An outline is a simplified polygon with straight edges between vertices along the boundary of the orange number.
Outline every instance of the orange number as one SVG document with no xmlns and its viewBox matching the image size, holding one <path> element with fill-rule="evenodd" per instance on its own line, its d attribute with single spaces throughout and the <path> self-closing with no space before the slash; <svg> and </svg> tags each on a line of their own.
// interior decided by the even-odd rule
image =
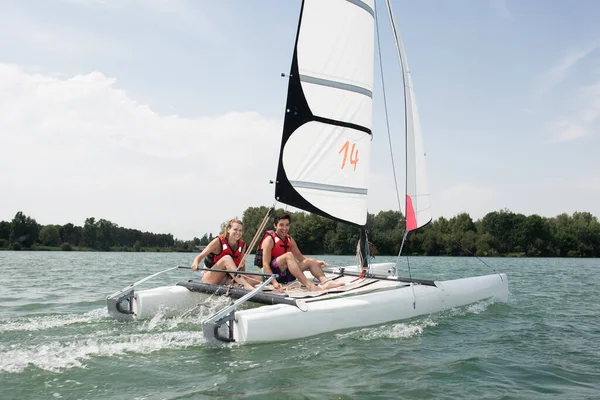
<svg viewBox="0 0 600 400">
<path fill-rule="evenodd" d="M 358 149 L 356 149 L 356 145 L 354 142 L 350 151 L 350 162 L 354 167 L 354 171 L 356 171 L 356 167 L 359 160 L 358 155 Z M 348 154 L 349 145 L 349 141 L 346 141 L 339 151 L 339 155 L 340 154 L 344 151 L 343 158 L 341 168 L 342 169 L 345 167 Z"/>
</svg>

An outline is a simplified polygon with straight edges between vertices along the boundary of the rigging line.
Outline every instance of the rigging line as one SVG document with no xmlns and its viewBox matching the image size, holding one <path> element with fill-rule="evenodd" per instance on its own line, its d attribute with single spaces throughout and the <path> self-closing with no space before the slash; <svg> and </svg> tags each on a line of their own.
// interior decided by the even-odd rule
<svg viewBox="0 0 600 400">
<path fill-rule="evenodd" d="M 501 274 L 497 272 L 497 271 L 495 268 L 488 264 L 475 254 L 469 250 L 469 249 L 462 245 L 459 241 L 454 239 L 453 241 L 458 244 L 464 250 L 476 258 L 481 262 L 488 267 L 495 273 L 501 276 Z"/>
<path fill-rule="evenodd" d="M 385 88 L 384 75 L 383 65 L 382 58 L 381 45 L 379 31 L 379 22 L 376 3 L 375 1 L 375 21 L 377 41 L 379 58 L 379 62 L 382 86 L 382 91 L 384 107 L 386 127 L 388 138 L 393 175 L 398 204 L 398 208 L 401 213 L 401 202 L 399 194 L 398 182 L 397 180 L 395 164 L 393 154 L 393 148 L 391 138 L 389 119 L 387 104 L 387 100 Z"/>
<path fill-rule="evenodd" d="M 396 263 L 397 267 L 399 265 L 403 247 L 407 238 L 408 234 L 411 231 L 405 231 L 403 237 L 399 251 Z M 412 279 L 412 275 L 411 272 L 409 259 L 408 254 L 406 255 L 407 259 L 407 263 L 409 278 Z"/>
<path fill-rule="evenodd" d="M 367 259 L 368 270 L 372 273 L 372 266 L 370 261 L 371 255 L 369 245 L 369 237 L 367 232 L 365 228 L 365 253 L 364 251 L 365 256 Z"/>
<path fill-rule="evenodd" d="M 381 47 L 379 31 L 379 20 L 375 12 L 376 27 L 376 31 L 378 47 L 380 71 L 382 82 L 382 90 L 384 102 L 384 106 L 389 146 L 394 179 L 395 188 L 397 197 L 398 207 L 400 211 L 402 210 L 395 165 L 393 153 L 393 149 L 391 135 L 389 125 L 389 118 L 387 106 L 383 67 L 381 55 Z M 386 2 L 387 8 L 390 18 L 390 23 L 395 36 L 396 38 L 396 30 L 392 15 L 391 8 L 388 1 Z M 409 231 L 405 231 L 397 258 L 396 265 L 397 267 L 399 264 L 402 250 Z M 410 265 L 408 262 L 408 269 L 409 277 L 411 277 Z M 405 125 L 407 120 L 406 111 L 406 105 L 405 108 Z M 404 71 L 403 72 L 403 81 L 405 86 L 405 82 Z M 405 102 L 407 101 L 406 96 L 406 92 L 404 91 Z"/>
</svg>

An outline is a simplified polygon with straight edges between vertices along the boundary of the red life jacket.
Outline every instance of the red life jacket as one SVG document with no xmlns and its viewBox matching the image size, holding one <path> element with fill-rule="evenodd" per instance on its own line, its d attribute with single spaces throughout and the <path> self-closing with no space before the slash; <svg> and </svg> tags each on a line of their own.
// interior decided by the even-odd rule
<svg viewBox="0 0 600 400">
<path fill-rule="evenodd" d="M 222 258 L 227 255 L 231 256 L 236 266 L 239 266 L 241 259 L 241 254 L 245 244 L 243 240 L 240 239 L 237 244 L 238 247 L 234 250 L 230 246 L 225 238 L 225 235 L 222 234 L 218 236 L 221 246 L 221 252 L 217 254 L 211 253 L 205 258 L 205 265 L 207 268 L 211 268 Z"/>
<path fill-rule="evenodd" d="M 262 250 L 262 244 L 265 238 L 269 236 L 273 239 L 274 243 L 271 253 L 272 259 L 275 259 L 280 256 L 286 253 L 292 251 L 290 250 L 291 242 L 291 238 L 289 234 L 286 234 L 285 238 L 281 239 L 274 231 L 266 231 L 263 237 L 259 246 L 259 249 Z"/>
</svg>

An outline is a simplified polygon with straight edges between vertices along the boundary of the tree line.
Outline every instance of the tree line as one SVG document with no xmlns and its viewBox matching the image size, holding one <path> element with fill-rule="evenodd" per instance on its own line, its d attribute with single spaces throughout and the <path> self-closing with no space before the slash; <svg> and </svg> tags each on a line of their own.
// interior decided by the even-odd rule
<svg viewBox="0 0 600 400">
<path fill-rule="evenodd" d="M 59 248 L 64 251 L 77 250 L 116 251 L 196 251 L 200 241 L 197 237 L 189 241 L 176 240 L 172 234 L 159 234 L 121 227 L 114 223 L 105 219 L 87 218 L 82 227 L 69 223 L 62 225 L 41 225 L 34 219 L 19 211 L 11 221 L 0 221 L 0 249 L 8 249 L 19 250 L 23 249 L 42 250 L 52 250 Z"/>
<path fill-rule="evenodd" d="M 441 217 L 415 232 L 410 232 L 402 254 L 434 256 L 461 256 L 465 255 L 490 256 L 569 257 L 600 257 L 600 224 L 597 218 L 588 212 L 576 212 L 571 215 L 563 214 L 549 218 L 534 214 L 527 216 L 506 210 L 502 210 L 489 213 L 475 222 L 468 213 L 461 213 L 449 219 Z M 172 234 L 159 234 L 121 227 L 110 221 L 103 219 L 87 218 L 82 227 L 70 223 L 63 225 L 40 225 L 32 218 L 19 211 L 11 221 L 0 221 L 0 249 L 49 249 L 113 251 L 170 251 L 195 252 L 215 238 L 212 233 L 206 233 L 201 237 L 185 241 L 174 238 Z M 292 217 L 291 234 L 304 254 L 324 254 L 347 255 L 355 254 L 358 241 L 358 230 L 354 227 L 305 212 L 288 212 Z M 399 211 L 381 211 L 376 214 L 368 214 L 367 225 L 369 239 L 374 245 L 374 255 L 397 255 L 404 235 L 404 216 Z M 248 207 L 243 213 L 244 229 L 244 240 L 249 244 L 268 211 L 268 207 Z M 265 228 L 272 229 L 272 217 Z M 282 213 L 284 209 L 277 209 L 274 213 Z"/>
<path fill-rule="evenodd" d="M 597 218 L 588 212 L 576 212 L 571 215 L 563 214 L 549 218 L 534 214 L 527 216 L 506 210 L 501 210 L 488 213 L 481 219 L 474 221 L 468 213 L 461 213 L 449 219 L 441 217 L 422 228 L 409 234 L 403 249 L 403 254 L 431 256 L 464 256 L 468 255 L 489 256 L 568 257 L 600 257 L 600 224 Z M 359 236 L 356 228 L 315 215 L 302 212 L 288 213 L 292 216 L 291 233 L 304 254 L 327 254 L 346 255 L 355 254 Z M 374 244 L 374 255 L 398 255 L 404 232 L 404 215 L 397 211 L 381 211 L 376 214 L 368 214 L 367 222 L 368 240 Z M 267 207 L 250 207 L 243 214 L 245 242 L 249 242 L 268 209 Z M 272 228 L 272 222 L 268 222 L 268 228 Z M 284 212 L 280 209 L 274 213 Z"/>
</svg>

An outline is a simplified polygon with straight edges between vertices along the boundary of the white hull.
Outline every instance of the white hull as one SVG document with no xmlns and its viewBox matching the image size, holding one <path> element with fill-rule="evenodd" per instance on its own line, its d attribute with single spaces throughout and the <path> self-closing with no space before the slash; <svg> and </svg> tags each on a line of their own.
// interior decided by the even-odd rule
<svg viewBox="0 0 600 400">
<path fill-rule="evenodd" d="M 114 302 L 108 304 L 108 312 L 115 318 L 124 320 L 152 318 L 159 313 L 166 317 L 178 315 L 190 310 L 207 300 L 210 296 L 209 294 L 193 292 L 182 286 L 173 285 L 141 290 L 134 290 L 135 284 L 109 297 L 110 298 L 117 298 L 122 295 L 132 293 L 128 296 L 129 302 L 124 302 L 121 308 L 126 309 L 127 313 L 124 313 L 118 310 Z M 379 274 L 388 274 L 394 263 L 380 263 L 372 265 L 372 273 Z M 356 271 L 356 266 L 346 267 L 349 270 Z"/>
<path fill-rule="evenodd" d="M 203 293 L 193 292 L 184 287 L 175 285 L 171 286 L 166 286 L 140 291 L 134 294 L 133 305 L 133 311 L 136 318 L 151 318 L 160 313 L 165 316 L 169 316 L 178 315 L 190 310 L 207 300 L 209 295 Z"/>
<path fill-rule="evenodd" d="M 438 312 L 488 299 L 507 302 L 508 294 L 508 281 L 505 273 L 485 276 L 435 282 L 438 287 L 415 284 L 370 293 L 326 300 L 307 302 L 308 311 L 304 312 L 294 307 L 283 305 L 266 306 L 236 312 L 233 330 L 233 339 L 239 343 L 273 341 L 295 339 L 343 329 L 368 326 L 406 319 L 421 315 Z"/>
<path fill-rule="evenodd" d="M 372 264 L 373 271 L 384 279 L 366 278 L 356 278 L 356 267 L 347 267 L 345 275 L 331 274 L 337 282 L 346 282 L 345 286 L 318 293 L 312 293 L 302 289 L 287 288 L 286 296 L 272 292 L 257 293 L 249 302 L 242 301 L 231 309 L 232 313 L 224 317 L 208 318 L 204 321 L 204 333 L 209 343 L 232 342 L 240 343 L 277 341 L 301 338 L 344 329 L 371 326 L 438 312 L 488 299 L 499 301 L 508 301 L 508 280 L 505 273 L 443 281 L 417 281 L 410 283 L 402 279 L 386 275 L 393 264 Z M 150 318 L 160 313 L 164 316 L 179 315 L 206 302 L 213 294 L 200 293 L 183 286 L 175 285 L 137 291 L 133 285 L 107 298 L 109 314 L 119 319 Z M 255 303 L 260 296 L 265 296 L 270 303 L 272 298 L 294 304 L 259 305 Z M 117 304 L 123 297 L 128 300 Z M 204 285 L 192 282 L 187 285 Z"/>
</svg>

